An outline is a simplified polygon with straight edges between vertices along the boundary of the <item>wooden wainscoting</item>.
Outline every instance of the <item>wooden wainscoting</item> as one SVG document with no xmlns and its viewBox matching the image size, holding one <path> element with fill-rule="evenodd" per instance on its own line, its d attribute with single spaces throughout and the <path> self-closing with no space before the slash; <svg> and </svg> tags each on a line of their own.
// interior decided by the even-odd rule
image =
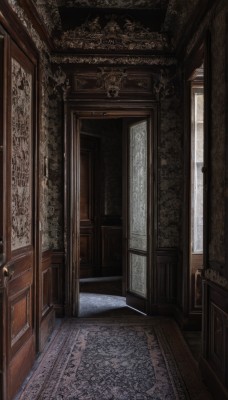
<svg viewBox="0 0 228 400">
<path fill-rule="evenodd" d="M 156 280 L 157 286 L 157 301 L 159 305 L 177 304 L 177 288 L 178 276 L 177 272 L 178 266 L 178 253 L 177 249 L 173 248 L 161 248 L 156 250 L 157 262 L 157 282 Z"/>
<path fill-rule="evenodd" d="M 8 388 L 8 397 L 13 398 L 23 380 L 30 370 L 33 364 L 35 357 L 35 343 L 34 320 L 33 300 L 34 296 L 33 275 L 33 252 L 29 252 L 18 257 L 15 257 L 13 261 L 7 265 L 8 271 L 9 271 L 7 309 L 7 323 L 6 354 L 8 370 L 8 380 L 7 384 Z"/>
<path fill-rule="evenodd" d="M 42 257 L 41 280 L 41 314 L 40 319 L 41 317 L 40 330 L 40 350 L 43 349 L 48 337 L 51 333 L 54 327 L 55 319 L 55 313 L 53 305 L 52 294 L 52 282 L 51 259 L 52 252 L 49 250 L 42 253 Z"/>
<path fill-rule="evenodd" d="M 64 252 L 62 251 L 54 251 L 53 250 L 51 259 L 52 275 L 52 299 L 55 312 L 57 318 L 58 317 L 59 318 L 64 317 L 65 313 L 64 306 L 64 298 L 65 276 L 64 274 L 65 270 L 64 266 L 65 262 L 65 259 Z"/>
<path fill-rule="evenodd" d="M 228 398 L 228 294 L 227 290 L 208 280 L 204 280 L 203 283 L 204 316 L 203 321 L 203 354 L 200 363 L 201 372 L 204 378 L 215 397 L 224 400 Z"/>
</svg>

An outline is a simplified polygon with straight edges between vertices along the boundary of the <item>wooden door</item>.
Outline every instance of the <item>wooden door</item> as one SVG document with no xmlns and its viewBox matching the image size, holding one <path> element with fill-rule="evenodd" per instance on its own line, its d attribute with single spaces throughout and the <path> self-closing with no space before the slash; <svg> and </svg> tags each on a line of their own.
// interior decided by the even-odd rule
<svg viewBox="0 0 228 400">
<path fill-rule="evenodd" d="M 99 156 L 100 140 L 96 137 L 81 134 L 80 137 L 80 278 L 99 276 L 100 272 L 100 221 L 100 204 L 99 200 L 100 196 L 100 187 L 98 174 L 99 172 Z"/>
<path fill-rule="evenodd" d="M 127 286 L 126 301 L 128 305 L 145 313 L 149 313 L 149 294 L 151 261 L 150 263 L 151 245 L 151 234 L 150 236 L 152 222 L 151 207 L 151 197 L 153 191 L 149 184 L 151 173 L 151 154 L 150 123 L 149 119 L 143 119 L 139 120 L 133 120 L 125 123 L 126 127 L 127 141 L 127 185 L 128 189 L 127 198 Z"/>
<path fill-rule="evenodd" d="M 3 313 L 1 323 L 2 331 L 0 348 L 2 349 L 1 362 L 1 377 L 0 398 L 12 399 L 31 368 L 35 358 L 35 209 L 35 150 L 35 116 L 34 112 L 35 102 L 35 66 L 30 60 L 12 41 L 9 45 L 9 56 L 4 64 L 7 68 L 7 97 L 9 105 L 8 110 L 4 109 L 4 119 L 7 123 L 7 127 L 3 129 L 3 158 L 5 165 L 3 172 L 4 199 L 0 206 L 4 211 L 3 243 L 2 247 L 3 261 L 1 266 L 0 285 L 0 306 Z"/>
</svg>

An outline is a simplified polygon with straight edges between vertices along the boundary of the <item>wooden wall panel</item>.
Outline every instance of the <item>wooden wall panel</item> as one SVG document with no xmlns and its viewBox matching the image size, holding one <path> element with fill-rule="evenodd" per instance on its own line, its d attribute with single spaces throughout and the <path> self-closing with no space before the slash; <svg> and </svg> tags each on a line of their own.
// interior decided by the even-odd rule
<svg viewBox="0 0 228 400">
<path fill-rule="evenodd" d="M 55 313 L 53 305 L 52 294 L 52 282 L 51 259 L 51 251 L 46 251 L 42 254 L 41 277 L 41 305 L 39 318 L 40 328 L 40 336 L 39 347 L 41 351 L 44 347 L 46 342 L 51 333 L 54 328 L 55 317 Z"/>
<path fill-rule="evenodd" d="M 156 253 L 157 255 L 157 293 L 156 295 L 158 304 L 177 304 L 177 276 L 178 258 L 178 254 L 176 249 L 158 249 Z"/>
<path fill-rule="evenodd" d="M 52 290 L 51 269 L 51 251 L 46 251 L 48 252 L 43 253 L 42 258 L 42 307 L 42 318 L 52 307 Z"/>
<path fill-rule="evenodd" d="M 64 306 L 65 286 L 65 266 L 64 268 L 65 261 L 65 257 L 63 252 L 59 251 L 53 251 L 52 254 L 51 260 L 52 282 L 52 299 L 56 317 L 63 317 L 65 314 Z"/>
<path fill-rule="evenodd" d="M 203 315 L 203 353 L 202 358 L 200 361 L 200 366 L 202 374 L 216 398 L 223 400 L 228 398 L 228 300 L 227 291 L 221 287 L 207 280 L 203 280 L 203 296 L 205 313 Z"/>
</svg>

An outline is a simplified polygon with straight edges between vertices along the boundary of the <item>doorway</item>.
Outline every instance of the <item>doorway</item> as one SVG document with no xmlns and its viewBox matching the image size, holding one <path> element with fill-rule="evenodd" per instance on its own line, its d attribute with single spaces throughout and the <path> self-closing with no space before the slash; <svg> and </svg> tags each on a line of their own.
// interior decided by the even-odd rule
<svg viewBox="0 0 228 400">
<path fill-rule="evenodd" d="M 202 62 L 200 66 L 194 69 L 189 79 L 190 94 L 190 118 L 191 122 L 190 137 L 190 171 L 189 206 L 189 217 L 190 221 L 189 226 L 189 233 L 190 237 L 189 246 L 190 285 L 190 295 L 191 309 L 201 317 L 202 303 L 202 282 L 203 260 L 204 226 L 204 140 L 204 66 Z"/>
<path fill-rule="evenodd" d="M 82 119 L 80 126 L 80 281 L 79 286 L 80 296 L 79 317 L 118 314 L 116 313 L 126 311 L 126 301 L 122 294 L 122 195 L 122 118 L 113 119 Z"/>
<path fill-rule="evenodd" d="M 118 256 L 115 261 L 117 268 L 114 273 L 114 277 L 121 275 L 122 285 L 122 295 L 126 296 L 127 304 L 136 309 L 147 314 L 150 312 L 151 287 L 151 261 L 153 257 L 152 245 L 153 223 L 153 213 L 152 200 L 154 192 L 153 187 L 153 142 L 152 135 L 155 131 L 153 109 L 132 111 L 115 110 L 103 112 L 97 111 L 90 112 L 86 111 L 78 112 L 70 110 L 68 123 L 69 131 L 66 131 L 66 206 L 66 217 L 68 237 L 67 277 L 68 315 L 79 316 L 79 311 L 81 270 L 89 253 L 85 253 L 85 241 L 89 249 L 93 249 L 91 242 L 91 235 L 97 234 L 94 243 L 98 242 L 99 250 L 90 250 L 91 258 L 94 254 L 94 268 L 87 268 L 86 272 L 88 277 L 88 270 L 93 275 L 92 279 L 109 277 L 113 276 L 113 267 L 114 257 L 105 257 L 101 250 L 105 251 L 112 250 L 112 244 L 116 242 L 117 230 L 121 231 L 121 248 L 122 257 Z M 122 175 L 122 214 L 109 217 L 98 213 L 93 220 L 96 226 L 91 226 L 91 220 L 86 228 L 81 222 L 81 179 L 85 179 L 87 186 L 82 189 L 83 196 L 94 191 L 91 182 L 92 175 L 81 171 L 81 152 L 85 150 L 83 142 L 88 142 L 88 137 L 94 136 L 96 143 L 101 143 L 101 139 L 96 132 L 91 135 L 91 131 L 102 125 L 107 127 L 117 125 L 121 128 L 121 135 L 122 149 L 121 153 L 122 161 L 122 172 L 117 164 L 118 175 Z M 101 164 L 91 160 L 96 160 L 89 151 L 86 163 L 84 158 L 84 165 L 97 165 L 98 170 L 98 178 L 94 178 L 96 182 L 102 182 Z M 105 195 L 98 190 L 100 209 L 102 204 L 101 197 Z M 133 214 L 131 210 L 139 211 L 140 218 Z M 112 240 L 108 239 L 111 227 Z M 135 155 L 133 150 L 134 146 L 138 146 Z M 100 210 L 94 202 L 94 210 Z M 122 271 L 118 269 L 122 260 Z M 90 223 L 90 231 L 85 231 Z M 91 206 L 85 208 L 91 212 Z M 117 205 L 118 199 L 112 204 Z M 101 153 L 99 148 L 95 153 Z M 138 202 L 138 209 L 134 202 Z M 106 245 L 107 240 L 111 245 Z M 87 131 L 90 124 L 90 132 Z"/>
</svg>

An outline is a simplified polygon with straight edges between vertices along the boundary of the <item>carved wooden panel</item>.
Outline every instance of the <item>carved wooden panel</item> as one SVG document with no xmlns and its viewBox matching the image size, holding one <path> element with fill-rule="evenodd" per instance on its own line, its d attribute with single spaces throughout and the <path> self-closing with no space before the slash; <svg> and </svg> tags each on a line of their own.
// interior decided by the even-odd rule
<svg viewBox="0 0 228 400">
<path fill-rule="evenodd" d="M 8 267 L 12 277 L 8 285 L 8 328 L 9 336 L 8 338 L 9 354 L 11 360 L 16 353 L 23 345 L 27 339 L 31 336 L 33 328 L 32 308 L 33 294 L 32 285 L 33 275 L 30 257 L 26 257 L 19 261 Z"/>
<path fill-rule="evenodd" d="M 122 227 L 118 226 L 101 226 L 102 236 L 102 265 L 103 275 L 112 275 L 121 274 L 122 270 Z"/>
<path fill-rule="evenodd" d="M 203 317 L 203 361 L 201 371 L 203 373 L 203 377 L 207 379 L 208 385 L 216 395 L 217 397 L 222 399 L 227 397 L 228 381 L 228 303 L 227 290 L 214 283 L 207 279 L 203 279 L 204 310 Z"/>
<path fill-rule="evenodd" d="M 178 284 L 177 279 L 178 279 L 177 270 L 177 251 L 174 249 L 158 249 L 157 252 L 157 298 L 159 304 L 171 304 L 177 302 L 177 288 Z"/>
<path fill-rule="evenodd" d="M 57 317 L 63 317 L 64 315 L 64 293 L 65 281 L 64 254 L 63 252 L 55 251 L 52 254 L 52 261 L 51 265 L 52 269 L 52 300 L 55 311 Z"/>
<path fill-rule="evenodd" d="M 11 225 L 11 249 L 15 250 L 32 244 L 32 239 L 32 206 L 31 181 L 33 168 L 32 163 L 32 74 L 27 71 L 16 59 L 12 58 L 11 63 L 12 73 L 12 89 L 11 112 L 11 133 L 12 149 L 11 172 Z"/>
<path fill-rule="evenodd" d="M 209 351 L 210 357 L 217 369 L 221 374 L 225 371 L 226 355 L 226 348 L 227 344 L 225 344 L 226 330 L 228 328 L 227 323 L 227 319 L 228 315 L 224 313 L 224 311 L 212 302 L 210 308 L 210 318 L 211 324 L 210 328 L 211 336 Z"/>
<path fill-rule="evenodd" d="M 29 328 L 31 324 L 31 316 L 30 311 L 31 305 L 30 294 L 30 290 L 28 287 L 24 292 L 19 294 L 15 299 L 11 301 L 10 306 L 11 333 L 11 347 L 13 347 L 16 342 L 22 337 Z"/>
<path fill-rule="evenodd" d="M 137 94 L 154 96 L 154 81 L 152 76 L 150 73 L 144 74 L 137 72 L 119 68 L 108 67 L 106 68 L 96 68 L 92 71 L 78 71 L 77 73 L 73 73 L 72 80 L 72 86 L 71 91 L 85 95 L 91 95 L 91 91 L 95 94 L 104 95 L 107 97 L 115 97 L 124 96 L 132 94 L 137 95 Z"/>
</svg>

